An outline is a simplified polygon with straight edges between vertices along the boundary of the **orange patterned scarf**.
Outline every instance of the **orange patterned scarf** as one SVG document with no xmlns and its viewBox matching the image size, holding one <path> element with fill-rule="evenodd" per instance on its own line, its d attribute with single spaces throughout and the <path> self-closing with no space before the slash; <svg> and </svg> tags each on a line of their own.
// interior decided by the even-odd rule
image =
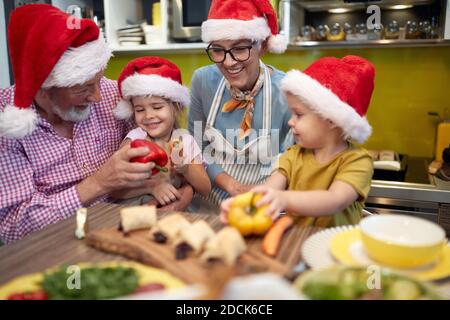
<svg viewBox="0 0 450 320">
<path fill-rule="evenodd" d="M 262 87 L 264 82 L 264 72 L 263 68 L 260 68 L 259 76 L 252 90 L 243 92 L 236 88 L 231 87 L 227 81 L 227 87 L 230 91 L 232 99 L 226 102 L 222 108 L 222 112 L 231 112 L 237 109 L 245 109 L 244 116 L 240 126 L 240 139 L 245 138 L 250 132 L 253 117 L 254 113 L 254 98 L 259 91 Z"/>
</svg>

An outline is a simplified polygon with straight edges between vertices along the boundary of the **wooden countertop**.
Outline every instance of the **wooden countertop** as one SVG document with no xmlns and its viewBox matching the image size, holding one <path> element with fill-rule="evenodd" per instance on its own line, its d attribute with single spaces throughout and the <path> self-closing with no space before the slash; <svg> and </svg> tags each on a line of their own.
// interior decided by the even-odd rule
<svg viewBox="0 0 450 320">
<path fill-rule="evenodd" d="M 76 239 L 74 234 L 76 225 L 75 216 L 68 219 L 49 226 L 42 230 L 34 233 L 8 246 L 0 247 L 0 285 L 18 276 L 35 272 L 40 272 L 53 266 L 83 262 L 118 261 L 128 260 L 121 256 L 102 252 L 86 245 L 85 241 Z M 282 246 L 276 259 L 289 268 L 294 267 L 301 259 L 300 249 L 304 241 L 312 234 L 321 229 L 299 227 L 286 234 L 284 243 L 290 244 Z M 111 204 L 101 204 L 88 209 L 88 222 L 90 230 L 115 227 L 119 224 L 119 211 L 122 206 Z M 220 224 L 218 215 L 194 214 L 195 219 L 203 216 L 212 226 Z M 260 239 L 249 239 L 249 247 L 260 246 Z"/>
<path fill-rule="evenodd" d="M 75 230 L 75 215 L 73 217 L 49 226 L 42 230 L 34 233 L 8 246 L 0 247 L 0 284 L 3 284 L 18 276 L 36 272 L 40 272 L 52 267 L 65 264 L 75 264 L 81 262 L 121 261 L 128 260 L 121 256 L 102 252 L 86 245 L 85 241 L 76 239 L 74 234 Z M 286 235 L 284 242 L 290 245 L 282 247 L 276 259 L 291 268 L 301 261 L 300 249 L 304 241 L 312 234 L 320 230 L 319 228 L 299 227 Z M 119 222 L 119 211 L 121 206 L 110 204 L 100 204 L 88 209 L 88 217 L 89 229 L 94 230 L 104 228 L 116 227 Z M 434 282 L 448 294 L 450 294 L 450 278 Z M 211 224 L 218 223 L 218 216 L 204 215 Z M 250 240 L 249 246 L 258 245 L 258 240 Z"/>
</svg>

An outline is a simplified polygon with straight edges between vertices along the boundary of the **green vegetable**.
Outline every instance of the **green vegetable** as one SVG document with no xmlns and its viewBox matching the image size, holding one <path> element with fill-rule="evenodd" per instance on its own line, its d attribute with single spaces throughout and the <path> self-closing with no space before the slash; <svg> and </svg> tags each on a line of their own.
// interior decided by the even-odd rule
<svg viewBox="0 0 450 320">
<path fill-rule="evenodd" d="M 79 288 L 76 287 L 75 273 L 67 273 L 67 268 L 63 267 L 53 273 L 45 274 L 43 282 L 43 289 L 47 292 L 50 299 L 80 299 L 84 300 L 99 299 L 108 299 L 123 296 L 132 293 L 138 286 L 138 276 L 135 270 L 131 268 L 118 267 L 98 268 L 89 268 L 81 269 L 80 274 Z"/>
<path fill-rule="evenodd" d="M 394 282 L 385 292 L 385 299 L 394 300 L 415 300 L 421 297 L 422 293 L 420 289 L 414 282 L 406 280 L 401 279 Z"/>
<path fill-rule="evenodd" d="M 303 291 L 308 297 L 314 300 L 340 300 L 344 299 L 344 298 L 339 287 L 333 284 L 326 283 L 318 281 L 310 281 L 305 284 Z"/>
<path fill-rule="evenodd" d="M 306 282 L 303 288 L 303 292 L 309 297 L 313 299 L 328 300 L 334 300 L 355 299 L 361 296 L 369 290 L 364 279 L 367 277 L 358 270 L 350 269 L 344 269 L 334 273 L 324 273 L 318 274 L 313 278 Z"/>
<path fill-rule="evenodd" d="M 355 299 L 362 296 L 364 294 L 369 290 L 367 286 L 367 274 L 360 271 L 360 270 L 349 269 L 345 269 L 341 271 L 339 282 L 340 280 L 340 288 L 342 295 L 343 299 Z"/>
<path fill-rule="evenodd" d="M 369 274 L 365 268 L 342 267 L 336 267 L 317 271 L 313 271 L 298 278 L 294 284 L 301 292 L 309 298 L 315 300 L 325 300 L 364 299 L 414 300 L 419 299 L 443 299 L 440 295 L 436 293 L 432 287 L 409 277 L 393 273 L 388 270 L 381 270 L 380 289 L 370 289 L 368 286 Z"/>
</svg>

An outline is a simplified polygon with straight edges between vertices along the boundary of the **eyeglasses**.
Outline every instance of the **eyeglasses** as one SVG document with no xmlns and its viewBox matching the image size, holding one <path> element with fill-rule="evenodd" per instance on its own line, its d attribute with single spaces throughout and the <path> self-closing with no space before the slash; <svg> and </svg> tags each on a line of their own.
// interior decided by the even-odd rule
<svg viewBox="0 0 450 320">
<path fill-rule="evenodd" d="M 242 46 L 237 46 L 227 50 L 219 47 L 215 47 L 210 44 L 206 50 L 207 53 L 210 60 L 215 63 L 221 63 L 225 61 L 227 52 L 231 57 L 232 59 L 238 62 L 243 62 L 247 61 L 250 57 L 250 52 L 252 48 L 257 42 L 256 40 L 250 44 L 252 45 Z"/>
</svg>

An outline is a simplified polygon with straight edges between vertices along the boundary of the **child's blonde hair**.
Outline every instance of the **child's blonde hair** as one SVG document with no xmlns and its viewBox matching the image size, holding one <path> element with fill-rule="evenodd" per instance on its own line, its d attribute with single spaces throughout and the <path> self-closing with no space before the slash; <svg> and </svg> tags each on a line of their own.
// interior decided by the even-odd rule
<svg viewBox="0 0 450 320">
<path fill-rule="evenodd" d="M 175 118 L 174 129 L 176 129 L 183 128 L 187 122 L 187 113 L 185 109 L 181 103 L 173 101 L 167 98 L 161 96 L 151 95 L 140 95 L 142 96 L 138 96 L 130 97 L 130 100 L 134 108 L 134 102 L 133 104 L 132 98 L 136 97 L 149 98 L 153 97 L 153 96 L 161 98 L 171 106 L 175 112 Z M 137 125 L 135 119 L 134 115 L 133 118 L 134 125 Z"/>
</svg>

